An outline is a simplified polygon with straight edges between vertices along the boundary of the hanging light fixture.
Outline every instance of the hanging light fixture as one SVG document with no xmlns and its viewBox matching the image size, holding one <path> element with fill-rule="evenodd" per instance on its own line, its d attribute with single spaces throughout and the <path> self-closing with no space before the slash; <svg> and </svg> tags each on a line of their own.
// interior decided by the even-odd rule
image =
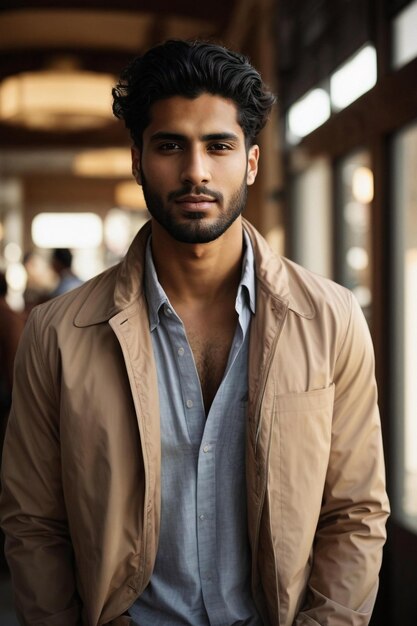
<svg viewBox="0 0 417 626">
<path fill-rule="evenodd" d="M 35 72 L 26 72 L 6 78 L 0 85 L 0 121 L 6 123 L 39 130 L 64 131 L 75 131 L 106 126 L 113 118 L 111 105 L 112 101 L 111 91 L 116 79 L 111 75 L 85 71 L 74 68 L 58 68 Z"/>
</svg>

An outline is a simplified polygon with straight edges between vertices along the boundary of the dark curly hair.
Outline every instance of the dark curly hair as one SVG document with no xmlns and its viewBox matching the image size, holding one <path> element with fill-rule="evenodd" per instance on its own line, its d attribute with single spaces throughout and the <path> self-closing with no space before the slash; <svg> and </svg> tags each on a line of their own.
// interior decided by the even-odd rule
<svg viewBox="0 0 417 626">
<path fill-rule="evenodd" d="M 123 119 L 135 145 L 141 148 L 143 131 L 150 122 L 150 107 L 156 101 L 174 96 L 181 96 L 192 99 L 197 97 L 204 92 L 230 99 L 238 106 L 238 121 L 243 131 L 247 147 L 253 144 L 257 135 L 266 123 L 270 110 L 275 101 L 275 97 L 264 85 L 259 74 L 246 57 L 216 44 L 200 41 L 169 40 L 152 48 L 140 57 L 136 57 L 122 72 L 118 83 L 112 91 L 113 97 L 113 111 L 116 117 Z"/>
</svg>

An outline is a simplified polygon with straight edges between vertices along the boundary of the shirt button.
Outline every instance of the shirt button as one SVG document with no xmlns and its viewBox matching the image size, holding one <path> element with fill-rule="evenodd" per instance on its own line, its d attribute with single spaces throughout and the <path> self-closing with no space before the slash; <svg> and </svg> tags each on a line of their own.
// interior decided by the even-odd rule
<svg viewBox="0 0 417 626">
<path fill-rule="evenodd" d="M 193 406 L 193 401 L 189 399 L 186 401 L 186 405 L 188 408 L 192 408 Z"/>
<path fill-rule="evenodd" d="M 204 514 L 200 514 L 202 515 L 199 515 L 199 518 L 202 522 L 205 518 L 205 515 Z"/>
<path fill-rule="evenodd" d="M 205 445 L 203 448 L 203 452 L 206 453 L 210 451 L 210 445 Z"/>
<path fill-rule="evenodd" d="M 177 352 L 178 352 L 179 357 L 180 356 L 183 356 L 185 351 L 183 347 L 180 347 Z"/>
</svg>

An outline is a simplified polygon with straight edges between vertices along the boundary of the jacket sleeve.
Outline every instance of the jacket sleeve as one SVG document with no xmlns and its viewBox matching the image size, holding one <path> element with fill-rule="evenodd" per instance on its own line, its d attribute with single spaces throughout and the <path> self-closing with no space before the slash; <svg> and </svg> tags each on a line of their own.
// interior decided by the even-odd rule
<svg viewBox="0 0 417 626">
<path fill-rule="evenodd" d="M 16 357 L 13 399 L 4 448 L 2 470 L 2 491 L 0 503 L 1 521 L 5 536 L 5 550 L 11 573 L 16 610 L 21 624 L 35 626 L 75 626 L 81 623 L 80 601 L 76 589 L 72 549 L 61 482 L 59 429 L 59 391 L 53 381 L 53 375 L 44 357 L 45 341 L 41 343 L 38 336 L 38 325 L 39 310 L 35 309 L 27 323 Z"/>
<path fill-rule="evenodd" d="M 378 578 L 385 539 L 385 524 L 390 510 L 385 489 L 385 474 L 375 378 L 373 349 L 367 325 L 356 299 L 350 294 L 352 308 L 349 324 L 338 355 L 335 370 L 335 398 L 332 428 L 332 442 L 321 512 L 316 533 L 313 556 L 313 565 L 309 581 L 306 604 L 295 620 L 294 626 L 366 626 L 370 620 L 378 588 Z"/>
</svg>

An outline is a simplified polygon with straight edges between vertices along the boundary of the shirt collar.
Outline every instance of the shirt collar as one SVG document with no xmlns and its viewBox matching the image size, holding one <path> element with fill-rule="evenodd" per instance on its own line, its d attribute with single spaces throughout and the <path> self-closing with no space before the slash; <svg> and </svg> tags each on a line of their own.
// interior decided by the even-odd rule
<svg viewBox="0 0 417 626">
<path fill-rule="evenodd" d="M 146 243 L 145 264 L 145 287 L 150 323 L 150 329 L 152 332 L 159 323 L 159 311 L 162 305 L 169 304 L 169 300 L 158 279 L 155 266 L 153 260 L 151 248 L 151 235 Z M 236 310 L 239 315 L 244 307 L 248 305 L 253 315 L 255 312 L 255 280 L 254 255 L 252 245 L 248 235 L 243 229 L 244 247 L 244 253 L 242 267 L 241 279 L 238 288 L 236 300 Z"/>
<path fill-rule="evenodd" d="M 243 231 L 244 245 L 244 254 L 243 258 L 241 279 L 238 289 L 236 301 L 236 309 L 239 314 L 243 305 L 242 298 L 247 297 L 246 303 L 248 304 L 252 314 L 255 314 L 255 307 L 256 297 L 255 283 L 256 285 L 255 277 L 254 256 L 252 244 L 249 236 L 244 229 Z M 244 286 L 247 289 L 243 289 Z"/>
<path fill-rule="evenodd" d="M 162 305 L 168 303 L 168 298 L 159 282 L 153 260 L 151 248 L 151 235 L 147 242 L 145 256 L 145 290 L 148 308 L 150 323 L 150 329 L 152 332 L 159 323 L 159 310 Z"/>
</svg>

